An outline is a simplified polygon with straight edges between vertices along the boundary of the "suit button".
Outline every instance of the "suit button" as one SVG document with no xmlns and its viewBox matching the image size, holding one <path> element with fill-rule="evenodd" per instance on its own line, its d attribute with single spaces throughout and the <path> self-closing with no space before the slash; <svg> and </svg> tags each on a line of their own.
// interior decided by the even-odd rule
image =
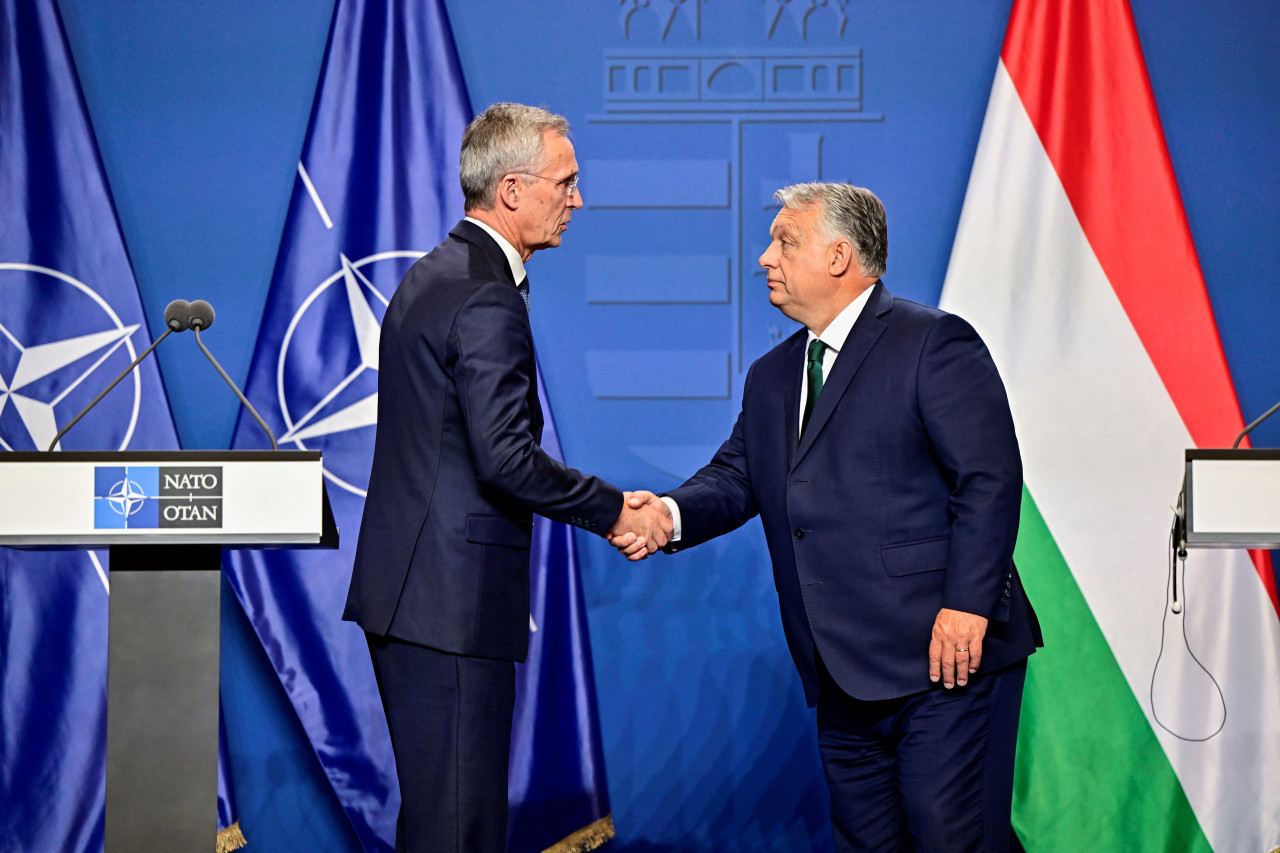
<svg viewBox="0 0 1280 853">
<path fill-rule="evenodd" d="M 804 538 L 805 534 L 804 530 L 797 528 L 793 531 L 793 535 L 796 540 L 801 540 Z"/>
</svg>

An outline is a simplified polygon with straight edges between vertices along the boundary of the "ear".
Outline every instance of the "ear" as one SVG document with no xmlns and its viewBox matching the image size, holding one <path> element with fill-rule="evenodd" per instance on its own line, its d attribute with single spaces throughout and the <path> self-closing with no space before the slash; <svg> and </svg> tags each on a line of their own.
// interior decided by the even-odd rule
<svg viewBox="0 0 1280 853">
<path fill-rule="evenodd" d="M 495 192 L 495 203 L 512 210 L 517 209 L 524 189 L 523 183 L 517 175 L 505 175 L 498 185 Z"/>
<path fill-rule="evenodd" d="M 853 249 L 850 242 L 845 239 L 840 239 L 831 244 L 828 250 L 829 274 L 834 277 L 843 276 L 849 269 L 854 257 Z"/>
</svg>

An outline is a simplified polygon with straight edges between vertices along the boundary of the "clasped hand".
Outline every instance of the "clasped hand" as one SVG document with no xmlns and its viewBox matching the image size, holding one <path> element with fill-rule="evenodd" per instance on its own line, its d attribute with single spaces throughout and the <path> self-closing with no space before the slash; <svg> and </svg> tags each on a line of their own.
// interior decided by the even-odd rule
<svg viewBox="0 0 1280 853">
<path fill-rule="evenodd" d="M 624 492 L 624 505 L 621 513 L 606 535 L 611 545 L 631 561 L 643 560 L 669 543 L 673 530 L 673 523 L 670 510 L 663 501 L 651 492 L 646 491 Z"/>
</svg>

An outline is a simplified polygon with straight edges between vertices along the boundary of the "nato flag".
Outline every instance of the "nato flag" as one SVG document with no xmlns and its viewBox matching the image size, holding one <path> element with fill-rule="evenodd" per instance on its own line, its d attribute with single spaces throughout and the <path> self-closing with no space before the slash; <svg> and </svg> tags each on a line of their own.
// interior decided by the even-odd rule
<svg viewBox="0 0 1280 853">
<path fill-rule="evenodd" d="M 139 296 L 54 0 L 0 0 L 0 451 L 43 450 L 68 420 L 150 343 Z M 104 841 L 107 638 L 109 582 L 105 552 L 24 552 L 0 549 L 0 836 L 5 851 L 101 851 Z M 178 442 L 156 362 L 148 359 L 60 441 L 59 450 L 175 449 Z M 215 803 L 209 802 L 211 834 Z"/>
<path fill-rule="evenodd" d="M 341 619 L 371 461 L 376 417 L 379 327 L 388 299 L 412 262 L 440 242 L 464 210 L 456 169 L 461 137 L 471 115 L 443 2 L 436 1 L 338 0 L 298 174 L 248 382 L 248 396 L 280 437 L 280 446 L 322 450 L 330 499 L 344 539 L 338 552 L 238 552 L 227 559 L 231 584 L 289 699 L 328 782 L 365 850 L 391 850 L 400 795 L 389 740 L 363 633 Z M 541 850 L 588 826 L 601 833 L 607 809 L 585 623 L 570 532 L 545 526 L 532 585 L 537 608 L 530 663 L 523 668 L 512 762 L 512 850 Z M 263 793 L 237 777 L 238 804 L 251 841 L 301 831 L 296 813 L 270 809 Z M 254 761 L 248 742 L 241 751 L 236 740 L 253 737 L 257 728 L 228 705 L 228 732 L 233 764 Z M 265 446 L 255 423 L 242 416 L 232 444 L 239 449 Z"/>
</svg>

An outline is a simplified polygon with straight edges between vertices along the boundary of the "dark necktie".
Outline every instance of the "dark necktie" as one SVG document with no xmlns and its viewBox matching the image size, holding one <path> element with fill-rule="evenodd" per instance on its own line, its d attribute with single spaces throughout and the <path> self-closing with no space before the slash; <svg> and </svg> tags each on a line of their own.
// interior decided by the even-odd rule
<svg viewBox="0 0 1280 853">
<path fill-rule="evenodd" d="M 827 346 L 819 339 L 815 339 L 809 344 L 806 369 L 807 396 L 801 423 L 801 436 L 806 428 L 823 385 L 823 356 Z"/>
<path fill-rule="evenodd" d="M 529 281 L 527 277 L 517 285 L 517 289 L 521 296 L 525 304 L 527 313 L 530 311 L 530 304 Z"/>
</svg>

